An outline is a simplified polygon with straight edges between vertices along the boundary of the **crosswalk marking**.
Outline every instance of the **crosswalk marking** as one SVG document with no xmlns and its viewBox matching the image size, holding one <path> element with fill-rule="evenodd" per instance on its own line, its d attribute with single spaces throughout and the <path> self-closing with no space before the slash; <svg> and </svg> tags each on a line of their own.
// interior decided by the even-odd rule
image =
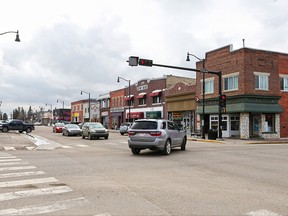
<svg viewBox="0 0 288 216">
<path fill-rule="evenodd" d="M 5 146 L 4 147 L 3 146 L 4 150 L 8 151 L 13 150 L 13 151 L 16 150 L 15 147 L 11 147 Z"/>
<path fill-rule="evenodd" d="M 10 162 L 6 163 L 0 163 L 0 166 L 4 166 L 15 165 L 26 165 L 29 163 L 25 162 Z"/>
<path fill-rule="evenodd" d="M 43 171 L 31 171 L 29 172 L 24 172 L 14 173 L 10 173 L 0 174 L 0 178 L 4 178 L 19 177 L 27 176 L 38 175 L 45 174 L 45 172 Z"/>
<path fill-rule="evenodd" d="M 57 186 L 59 187 L 44 188 L 40 189 L 36 189 L 21 191 L 6 193 L 0 194 L 0 201 L 4 201 L 16 199 L 23 198 L 38 196 L 43 195 L 59 194 L 62 193 L 71 192 L 72 190 L 70 187 L 66 186 Z"/>
<path fill-rule="evenodd" d="M 1 155 L 0 155 L 0 159 L 9 159 L 18 158 L 15 156 Z"/>
<path fill-rule="evenodd" d="M 59 181 L 53 177 L 49 177 L 47 178 L 30 179 L 24 180 L 10 181 L 4 182 L 0 182 L 0 188 L 9 187 L 24 185 L 35 184 L 47 183 Z"/>
<path fill-rule="evenodd" d="M 61 185 L 58 186 L 54 185 L 47 186 L 49 183 L 58 182 L 57 178 L 51 177 L 40 176 L 46 173 L 43 171 L 32 170 L 38 168 L 35 166 L 28 165 L 29 163 L 7 153 L 0 153 L 0 189 L 3 188 L 5 189 L 5 193 L 0 193 L 0 202 L 10 201 L 11 202 L 15 201 L 19 199 L 23 199 L 27 200 L 32 197 L 47 196 L 51 195 L 60 194 L 71 193 L 73 190 L 69 186 Z M 78 207 L 88 202 L 84 197 L 69 199 L 65 200 L 64 196 L 58 196 L 57 200 L 50 200 L 53 202 L 48 202 L 44 204 L 32 204 L 24 206 L 19 207 L 19 209 L 15 208 L 4 209 L 0 209 L 0 216 L 5 215 L 38 215 L 47 213 L 51 213 L 67 209 L 73 207 Z M 30 185 L 34 185 L 37 184 L 41 184 L 36 188 L 32 187 L 31 189 L 21 190 L 21 186 Z M 19 177 L 26 177 L 26 179 L 18 180 Z M 18 179 L 11 180 L 11 178 L 16 178 Z M 5 179 L 6 177 L 7 181 L 1 181 Z M 89 147 L 84 145 L 81 147 Z M 43 186 L 45 183 L 46 187 Z M 11 188 L 11 191 L 8 190 Z M 31 178 L 34 176 L 35 178 Z"/>
<path fill-rule="evenodd" d="M 34 166 L 22 166 L 18 167 L 6 167 L 0 168 L 0 171 L 6 171 L 19 170 L 32 169 L 36 169 L 36 167 Z"/>
<path fill-rule="evenodd" d="M 8 162 L 17 161 L 21 161 L 21 159 L 16 159 L 18 158 L 14 159 L 8 159 L 0 160 L 0 162 Z"/>
<path fill-rule="evenodd" d="M 0 215 L 36 215 L 54 212 L 56 211 L 63 210 L 76 206 L 78 207 L 88 202 L 84 197 L 80 197 L 82 198 L 78 198 L 61 201 L 58 201 L 52 204 L 44 206 L 42 205 L 33 205 L 27 206 L 21 209 L 13 209 L 15 208 L 0 210 Z"/>
</svg>

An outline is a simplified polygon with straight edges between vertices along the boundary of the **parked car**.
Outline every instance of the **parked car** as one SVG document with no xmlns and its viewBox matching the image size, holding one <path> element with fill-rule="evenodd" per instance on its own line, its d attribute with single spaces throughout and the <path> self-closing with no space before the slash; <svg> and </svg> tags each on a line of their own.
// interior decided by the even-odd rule
<svg viewBox="0 0 288 216">
<path fill-rule="evenodd" d="M 132 125 L 132 123 L 130 122 L 125 122 L 121 124 L 119 130 L 121 135 L 125 135 L 123 134 L 128 133 L 128 129 L 130 129 Z"/>
<path fill-rule="evenodd" d="M 109 135 L 109 132 L 101 123 L 97 122 L 86 122 L 82 127 L 82 139 L 86 139 L 84 138 L 87 137 L 91 140 L 91 139 L 96 138 L 105 137 L 103 138 L 108 139 Z"/>
<path fill-rule="evenodd" d="M 66 125 L 64 123 L 60 122 L 56 123 L 55 123 L 53 127 L 53 132 L 56 133 L 62 133 L 62 128 Z"/>
<path fill-rule="evenodd" d="M 156 150 L 160 150 L 163 154 L 168 155 L 171 153 L 171 149 L 176 147 L 180 147 L 182 151 L 186 149 L 187 136 L 185 131 L 180 129 L 178 125 L 174 122 L 169 120 L 147 119 L 141 119 L 135 121 L 131 127 L 128 133 L 128 144 L 133 154 L 139 154 L 141 150 L 145 149 Z"/>
<path fill-rule="evenodd" d="M 32 130 L 35 130 L 34 124 L 28 123 L 26 123 L 21 120 L 15 119 L 11 119 L 13 120 L 10 120 L 3 122 L 0 123 L 0 129 L 1 131 L 6 133 L 7 132 L 10 130 L 17 130 L 20 132 L 18 133 L 23 133 L 23 131 L 27 131 L 25 132 L 28 133 L 32 132 Z"/>
<path fill-rule="evenodd" d="M 74 124 L 66 124 L 62 129 L 62 133 L 63 137 L 65 134 L 66 136 L 75 135 L 79 136 L 82 135 L 82 131 L 78 125 Z"/>
</svg>

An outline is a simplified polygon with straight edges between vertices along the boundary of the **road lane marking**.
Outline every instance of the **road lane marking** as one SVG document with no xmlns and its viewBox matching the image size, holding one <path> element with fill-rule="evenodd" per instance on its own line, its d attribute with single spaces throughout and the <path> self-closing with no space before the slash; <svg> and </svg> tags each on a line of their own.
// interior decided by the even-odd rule
<svg viewBox="0 0 288 216">
<path fill-rule="evenodd" d="M 66 186 L 58 186 L 60 187 L 56 187 L 46 188 L 36 189 L 21 191 L 6 193 L 4 193 L 0 194 L 0 201 L 4 201 L 17 199 L 24 198 L 32 197 L 44 195 L 49 195 L 56 194 L 65 193 L 73 191 L 70 187 Z"/>
<path fill-rule="evenodd" d="M 88 145 L 80 144 L 76 146 L 83 147 L 90 147 Z"/>
<path fill-rule="evenodd" d="M 18 170 L 31 169 L 35 169 L 38 167 L 32 166 L 21 166 L 17 167 L 6 167 L 0 168 L 0 171 L 7 171 Z"/>
<path fill-rule="evenodd" d="M 54 212 L 61 210 L 64 210 L 73 207 L 83 205 L 88 202 L 84 197 L 80 197 L 82 198 L 78 198 L 61 201 L 58 201 L 52 204 L 44 206 L 42 205 L 32 205 L 24 207 L 25 208 L 17 209 L 13 208 L 0 210 L 0 215 L 36 215 Z"/>
<path fill-rule="evenodd" d="M 73 147 L 65 145 L 63 145 L 62 148 L 67 149 L 73 148 Z"/>
<path fill-rule="evenodd" d="M 0 178 L 4 178 L 19 177 L 27 176 L 40 175 L 45 174 L 45 172 L 43 171 L 39 171 L 33 172 L 35 171 L 32 171 L 28 172 L 24 172 L 14 173 L 10 173 L 0 174 Z"/>
<path fill-rule="evenodd" d="M 26 165 L 30 163 L 27 162 L 9 162 L 5 163 L 0 163 L 0 166 L 4 166 L 15 165 Z"/>
<path fill-rule="evenodd" d="M 47 183 L 53 182 L 57 182 L 58 180 L 53 177 L 50 177 L 46 178 L 30 179 L 24 180 L 10 181 L 4 182 L 0 182 L 0 188 L 11 187 L 25 185 Z"/>
</svg>

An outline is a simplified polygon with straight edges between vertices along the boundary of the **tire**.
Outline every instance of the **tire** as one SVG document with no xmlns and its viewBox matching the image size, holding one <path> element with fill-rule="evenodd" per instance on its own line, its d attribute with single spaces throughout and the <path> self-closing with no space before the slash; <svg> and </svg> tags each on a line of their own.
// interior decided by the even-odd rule
<svg viewBox="0 0 288 216">
<path fill-rule="evenodd" d="M 186 150 L 187 137 L 185 136 L 183 139 L 181 146 L 181 150 L 184 151 Z"/>
<path fill-rule="evenodd" d="M 9 131 L 8 127 L 3 127 L 2 130 L 2 132 L 7 133 Z"/>
<path fill-rule="evenodd" d="M 165 155 L 169 155 L 171 152 L 171 140 L 169 139 L 168 138 L 165 144 L 165 146 L 162 152 L 164 156 Z"/>
<path fill-rule="evenodd" d="M 105 139 L 108 139 L 108 136 L 105 136 Z"/>
<path fill-rule="evenodd" d="M 136 149 L 132 148 L 131 151 L 134 155 L 139 155 L 141 150 L 140 149 Z"/>
<path fill-rule="evenodd" d="M 89 132 L 88 136 L 89 140 L 92 140 L 93 138 Z"/>
<path fill-rule="evenodd" d="M 27 129 L 26 127 L 26 133 L 30 133 L 32 130 L 32 129 L 28 127 Z"/>
<path fill-rule="evenodd" d="M 19 133 L 23 133 L 23 131 L 19 131 Z"/>
<path fill-rule="evenodd" d="M 85 139 L 85 137 L 82 133 L 82 139 Z"/>
<path fill-rule="evenodd" d="M 124 135 L 124 133 L 119 133 L 122 135 Z"/>
</svg>

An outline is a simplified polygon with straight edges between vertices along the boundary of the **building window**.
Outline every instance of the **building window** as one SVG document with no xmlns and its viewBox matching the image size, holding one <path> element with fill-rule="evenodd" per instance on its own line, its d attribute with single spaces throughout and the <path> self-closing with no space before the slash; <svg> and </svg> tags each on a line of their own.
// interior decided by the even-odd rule
<svg viewBox="0 0 288 216">
<path fill-rule="evenodd" d="M 210 119 L 211 128 L 210 129 L 214 130 L 218 130 L 218 117 L 214 116 L 211 116 Z"/>
<path fill-rule="evenodd" d="M 214 79 L 205 79 L 205 94 L 210 94 L 214 93 Z M 201 82 L 201 89 L 203 95 L 203 82 Z"/>
<path fill-rule="evenodd" d="M 234 76 L 225 77 L 224 79 L 224 91 L 233 90 L 238 90 L 238 75 L 236 75 Z"/>
<path fill-rule="evenodd" d="M 265 121 L 264 132 L 275 132 L 275 115 L 273 114 L 266 114 L 265 117 Z"/>
<path fill-rule="evenodd" d="M 280 90 L 283 91 L 288 91 L 288 77 L 280 77 Z"/>
<path fill-rule="evenodd" d="M 146 97 L 142 97 L 144 98 L 140 98 L 139 101 L 139 105 L 146 105 Z"/>
<path fill-rule="evenodd" d="M 255 89 L 262 90 L 269 90 L 269 84 L 268 86 L 269 80 L 269 75 L 268 73 L 264 73 L 254 72 L 255 76 Z"/>
<path fill-rule="evenodd" d="M 232 116 L 230 117 L 231 125 L 231 131 L 239 131 L 240 129 L 240 117 L 238 116 Z"/>
<path fill-rule="evenodd" d="M 129 106 L 130 103 L 130 106 L 134 106 L 134 100 L 130 99 L 132 100 L 126 100 L 127 104 L 126 102 L 126 106 Z"/>
<path fill-rule="evenodd" d="M 153 98 L 153 102 L 152 103 L 154 104 L 161 103 L 161 97 L 159 96 L 153 96 L 155 97 L 151 97 Z"/>
</svg>

